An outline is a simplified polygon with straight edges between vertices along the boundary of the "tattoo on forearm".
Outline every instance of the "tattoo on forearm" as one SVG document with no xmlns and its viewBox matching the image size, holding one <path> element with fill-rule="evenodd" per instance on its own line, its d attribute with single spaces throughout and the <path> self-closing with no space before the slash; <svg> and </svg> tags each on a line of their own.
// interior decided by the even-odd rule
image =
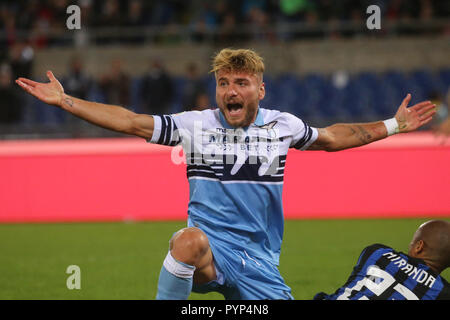
<svg viewBox="0 0 450 320">
<path fill-rule="evenodd" d="M 66 104 L 70 106 L 71 107 L 73 107 L 74 102 L 73 101 L 71 98 L 65 98 L 64 100 Z"/>
<path fill-rule="evenodd" d="M 362 126 L 358 125 L 354 126 L 356 127 L 357 130 L 355 130 L 355 128 L 351 127 L 350 128 L 352 132 L 352 134 L 356 135 L 361 142 L 365 144 L 371 142 L 372 136 L 372 135 L 365 130 Z"/>
<path fill-rule="evenodd" d="M 372 139 L 372 135 L 366 130 L 361 126 L 357 126 L 361 133 L 367 140 L 371 140 Z"/>
</svg>

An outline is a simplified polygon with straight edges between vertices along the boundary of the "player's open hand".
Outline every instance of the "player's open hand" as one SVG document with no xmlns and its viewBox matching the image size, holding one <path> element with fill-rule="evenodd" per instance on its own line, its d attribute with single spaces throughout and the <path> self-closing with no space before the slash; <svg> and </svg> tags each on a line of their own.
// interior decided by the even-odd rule
<svg viewBox="0 0 450 320">
<path fill-rule="evenodd" d="M 56 79 L 51 71 L 47 71 L 46 74 L 50 81 L 49 83 L 41 83 L 33 81 L 29 79 L 19 77 L 15 82 L 26 91 L 40 100 L 48 104 L 52 105 L 59 106 L 64 93 L 64 89 L 60 82 Z"/>
<path fill-rule="evenodd" d="M 411 94 L 407 94 L 407 95 L 400 106 L 395 116 L 399 126 L 399 132 L 404 133 L 413 131 L 422 126 L 430 122 L 433 116 L 436 112 L 436 105 L 435 105 L 429 101 L 425 101 L 415 104 L 414 106 L 408 107 L 408 105 L 411 99 Z"/>
</svg>

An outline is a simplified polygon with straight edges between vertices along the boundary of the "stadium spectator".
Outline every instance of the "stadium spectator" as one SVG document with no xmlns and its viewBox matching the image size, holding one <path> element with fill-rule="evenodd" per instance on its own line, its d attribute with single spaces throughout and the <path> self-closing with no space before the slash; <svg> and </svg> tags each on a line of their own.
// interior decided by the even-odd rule
<svg viewBox="0 0 450 320">
<path fill-rule="evenodd" d="M 124 26 L 127 27 L 137 28 L 141 28 L 147 25 L 147 18 L 145 13 L 144 6 L 142 0 L 133 0 L 128 2 L 127 16 L 125 19 Z M 137 34 L 127 38 L 127 42 L 134 44 L 142 44 L 146 38 L 141 34 Z"/>
<path fill-rule="evenodd" d="M 404 11 L 404 0 L 392 0 L 388 2 L 388 3 L 385 16 L 389 22 L 392 22 L 399 19 L 402 11 Z"/>
<path fill-rule="evenodd" d="M 23 75 L 28 74 L 26 75 L 31 76 L 32 69 L 35 57 L 34 53 L 34 49 L 30 45 L 23 41 L 18 40 L 15 44 L 10 47 L 9 54 L 9 63 L 12 69 L 12 75 L 13 79 L 23 74 Z"/>
<path fill-rule="evenodd" d="M 238 32 L 239 31 L 236 20 L 236 15 L 232 12 L 227 12 L 224 16 L 222 21 L 218 28 L 216 39 L 217 44 L 223 46 L 231 46 L 235 43 L 243 40 L 244 36 L 242 31 Z"/>
<path fill-rule="evenodd" d="M 272 43 L 276 41 L 276 35 L 273 31 L 273 29 L 269 23 L 270 23 L 268 14 L 257 6 L 256 6 L 249 9 L 247 16 L 247 22 L 249 26 L 250 34 L 250 41 L 263 41 L 272 42 Z"/>
<path fill-rule="evenodd" d="M 174 22 L 175 18 L 175 10 L 174 6 L 173 1 L 160 0 L 152 1 L 151 8 L 151 21 L 153 25 L 160 26 L 169 24 Z"/>
<path fill-rule="evenodd" d="M 88 99 L 89 92 L 93 85 L 91 77 L 87 74 L 84 68 L 82 58 L 79 56 L 73 56 L 69 64 L 69 71 L 67 75 L 63 78 L 62 83 L 66 90 L 68 94 L 76 96 L 84 99 Z"/>
<path fill-rule="evenodd" d="M 62 80 L 62 84 L 66 89 L 67 93 L 79 97 L 84 97 L 81 99 L 88 99 L 90 91 L 93 86 L 93 80 L 86 72 L 84 68 L 83 61 L 81 57 L 76 55 L 71 58 L 69 65 L 69 69 L 67 74 Z M 82 130 L 85 130 L 85 122 L 82 120 L 70 114 L 65 114 L 65 124 L 71 128 L 69 129 L 73 132 L 74 136 L 82 136 Z"/>
<path fill-rule="evenodd" d="M 450 300 L 450 284 L 439 274 L 450 266 L 450 222 L 441 220 L 432 220 L 423 224 L 417 229 L 409 246 L 408 255 L 381 244 L 376 244 L 366 247 L 362 252 L 347 282 L 333 294 L 328 295 L 322 292 L 317 294 L 313 299 L 318 300 Z"/>
<path fill-rule="evenodd" d="M 196 63 L 190 63 L 187 67 L 186 78 L 186 82 L 183 87 L 182 100 L 182 105 L 185 111 L 191 110 L 197 107 L 198 96 L 205 93 L 206 89 L 202 79 L 199 75 L 198 71 L 198 67 Z"/>
<path fill-rule="evenodd" d="M 196 97 L 194 108 L 191 109 L 194 110 L 200 111 L 212 108 L 211 103 L 209 97 L 205 92 L 200 92 Z"/>
<path fill-rule="evenodd" d="M 439 136 L 443 136 L 444 138 L 443 142 L 445 142 L 450 136 L 450 116 L 449 116 L 441 123 L 435 127 L 434 132 Z M 450 113 L 450 109 L 448 112 Z"/>
<path fill-rule="evenodd" d="M 305 27 L 301 31 L 297 33 L 298 38 L 303 39 L 315 39 L 324 37 L 324 33 L 322 29 L 320 28 L 319 21 L 318 12 L 315 10 L 310 9 L 312 10 L 308 10 L 305 14 Z"/>
<path fill-rule="evenodd" d="M 81 12 L 83 28 L 90 28 L 95 23 L 96 15 L 95 9 L 93 4 L 93 0 L 80 0 L 78 6 L 79 4 Z"/>
<path fill-rule="evenodd" d="M 292 22 L 299 22 L 304 20 L 304 16 L 306 11 L 313 6 L 312 2 L 309 0 L 280 0 L 280 11 L 285 21 Z"/>
<path fill-rule="evenodd" d="M 27 92 L 48 104 L 55 105 L 96 125 L 115 131 L 140 137 L 149 142 L 170 146 L 182 145 L 186 156 L 190 193 L 188 209 L 188 226 L 173 235 L 159 277 L 157 299 L 187 299 L 192 290 L 204 293 L 218 290 L 228 299 L 292 299 L 291 290 L 285 283 L 278 269 L 283 233 L 283 219 L 282 188 L 284 176 L 284 167 L 289 149 L 337 151 L 362 146 L 397 133 L 411 132 L 431 121 L 435 106 L 427 101 L 408 107 L 411 97 L 410 93 L 404 99 L 393 117 L 387 120 L 368 123 L 341 123 L 322 128 L 312 128 L 293 114 L 258 107 L 265 94 L 265 87 L 263 80 L 264 65 L 260 56 L 252 50 L 223 49 L 215 56 L 212 68 L 216 78 L 216 101 L 218 108 L 211 110 L 185 112 L 171 115 L 159 115 L 137 114 L 122 107 L 91 102 L 67 95 L 51 71 L 46 72 L 50 83 L 39 83 L 22 77 L 15 81 Z"/>
<path fill-rule="evenodd" d="M 20 5 L 14 9 L 13 8 L 13 12 L 9 12 L 10 15 L 13 14 L 17 16 L 17 28 L 20 30 L 30 30 L 33 26 L 35 20 L 43 6 L 42 1 L 36 0 L 31 0 L 27 1 L 25 6 Z"/>
<path fill-rule="evenodd" d="M 140 95 L 143 106 L 143 112 L 150 114 L 163 114 L 169 112 L 170 109 L 173 102 L 174 87 L 172 78 L 165 69 L 162 61 L 158 58 L 153 58 L 150 63 L 150 67 L 144 76 L 143 75 L 140 91 Z"/>
<path fill-rule="evenodd" d="M 8 64 L 4 63 L 0 65 L 0 124 L 5 125 L 17 124 L 21 120 L 22 116 L 22 105 L 20 96 L 20 92 L 18 92 L 14 86 L 11 68 Z"/>
<path fill-rule="evenodd" d="M 101 13 L 97 22 L 98 25 L 104 27 L 112 27 L 121 26 L 123 22 L 123 20 L 120 9 L 120 5 L 118 0 L 107 0 L 102 2 L 103 4 Z"/>
<path fill-rule="evenodd" d="M 32 25 L 29 34 L 29 40 L 32 46 L 36 48 L 45 48 L 51 43 L 50 34 L 52 12 L 51 7 L 45 6 L 40 6 L 37 12 L 37 16 L 32 20 Z"/>
<path fill-rule="evenodd" d="M 106 1 L 101 1 L 102 5 L 100 13 L 95 20 L 95 27 L 100 28 L 107 34 L 100 35 L 97 39 L 97 43 L 100 45 L 109 45 L 113 44 L 120 43 L 121 39 L 120 35 L 113 33 L 109 32 L 110 28 L 117 28 L 122 26 L 124 22 L 124 18 L 121 12 L 119 2 L 118 0 L 104 0 Z"/>
<path fill-rule="evenodd" d="M 209 34 L 216 29 L 220 18 L 217 13 L 214 7 L 219 5 L 221 2 L 200 1 L 199 8 L 190 8 L 189 19 L 189 27 L 191 31 L 192 35 L 191 37 L 193 41 L 198 42 L 202 42 L 206 41 L 210 38 Z"/>
<path fill-rule="evenodd" d="M 390 31 L 376 32 L 377 36 L 391 33 L 414 34 L 419 30 L 415 23 L 431 23 L 428 32 L 435 34 L 445 32 L 445 27 L 439 26 L 432 27 L 436 18 L 444 19 L 449 17 L 450 7 L 447 1 L 433 0 L 409 1 L 401 0 L 385 1 L 381 0 L 369 1 L 345 0 L 341 1 L 321 0 L 252 0 L 240 1 L 234 0 L 209 2 L 205 0 L 189 1 L 171 1 L 161 0 L 146 2 L 139 0 L 129 1 L 109 0 L 93 2 L 92 0 L 80 0 L 77 4 L 82 8 L 82 30 L 96 28 L 102 29 L 104 33 L 95 35 L 94 42 L 99 44 L 118 43 L 141 43 L 142 35 L 134 35 L 122 36 L 115 32 L 111 33 L 110 27 L 118 28 L 126 26 L 150 26 L 167 27 L 177 33 L 188 24 L 190 35 L 187 39 L 192 38 L 196 41 L 203 41 L 210 32 L 216 32 L 217 40 L 230 44 L 230 33 L 242 40 L 243 36 L 251 36 L 252 30 L 240 27 L 249 21 L 248 16 L 252 10 L 253 19 L 267 26 L 267 30 L 274 30 L 282 25 L 283 31 L 277 33 L 280 40 L 298 39 L 304 37 L 321 37 L 325 34 L 317 31 L 299 29 L 297 23 L 302 22 L 320 26 L 321 30 L 328 29 L 327 36 L 332 38 L 355 35 L 354 31 L 340 29 L 342 21 L 352 21 L 365 25 L 361 19 L 368 5 L 373 4 L 379 5 L 382 10 L 382 19 L 391 22 L 401 22 L 401 24 L 391 27 L 387 24 L 383 25 Z M 41 1 L 11 0 L 2 2 L 0 9 L 0 25 L 5 32 L 1 37 L 0 42 L 11 44 L 19 32 L 27 31 L 34 45 L 44 47 L 54 44 L 61 45 L 71 45 L 67 38 L 71 34 L 62 34 L 65 15 L 63 9 L 70 3 L 66 0 L 51 0 Z M 160 41 L 157 33 L 154 37 L 144 37 L 155 41 Z M 170 39 L 181 37 L 172 33 Z M 357 34 L 361 32 L 356 24 Z M 79 33 L 73 33 L 74 38 Z"/>
<path fill-rule="evenodd" d="M 130 101 L 130 78 L 128 74 L 122 69 L 122 61 L 119 59 L 113 59 L 111 62 L 111 67 L 109 71 L 100 77 L 99 86 L 105 99 L 106 103 L 120 105 L 129 107 Z"/>
<path fill-rule="evenodd" d="M 436 104 L 437 108 L 436 119 L 433 124 L 432 128 L 434 133 L 438 136 L 443 138 L 444 143 L 450 136 L 450 88 L 448 88 L 446 96 L 444 100 L 439 92 L 434 92 L 430 95 L 430 99 Z"/>
<path fill-rule="evenodd" d="M 211 28 L 211 27 L 207 25 L 206 18 L 202 17 L 197 20 L 193 21 L 190 26 L 191 34 L 191 39 L 195 42 L 199 42 L 199 43 L 207 41 L 208 37 L 208 32 Z"/>
<path fill-rule="evenodd" d="M 16 41 L 17 33 L 17 32 L 15 24 L 15 16 L 13 15 L 8 15 L 8 13 L 4 11 L 1 11 L 2 15 L 1 24 L 2 30 L 4 30 L 3 43 L 6 44 L 6 47 L 12 45 Z"/>
<path fill-rule="evenodd" d="M 132 27 L 141 27 L 145 25 L 146 25 L 146 17 L 144 7 L 142 0 L 133 0 L 128 2 L 128 5 L 127 16 L 125 20 L 125 26 Z"/>
<path fill-rule="evenodd" d="M 232 1 L 218 0 L 213 6 L 213 12 L 215 16 L 216 21 L 216 25 L 219 26 L 224 23 L 226 16 L 230 14 L 234 16 L 234 18 L 235 22 L 239 11 L 239 6 L 240 5 L 236 4 L 236 1 Z"/>
<path fill-rule="evenodd" d="M 71 4 L 66 0 L 51 0 L 49 4 L 50 8 L 50 16 L 49 20 L 50 24 L 50 29 L 52 33 L 49 44 L 53 46 L 59 46 L 70 45 L 71 43 L 70 39 L 66 37 L 67 33 L 66 21 L 67 17 L 66 11 L 67 7 Z"/>
<path fill-rule="evenodd" d="M 22 92 L 18 92 L 13 88 L 8 88 L 13 85 L 12 80 L 23 74 L 31 75 L 35 57 L 34 50 L 30 45 L 18 38 L 17 41 L 9 48 L 8 55 L 5 66 L 9 69 L 8 73 L 10 73 L 10 85 L 7 87 L 3 86 L 3 94 L 9 97 L 2 96 L 4 97 L 3 103 L 8 103 L 5 101 L 11 101 L 10 103 L 16 103 L 20 105 L 17 110 L 12 110 L 11 105 L 7 107 L 12 122 L 20 125 L 23 120 L 24 122 L 27 116 L 21 112 L 25 107 L 24 105 L 29 101 L 28 97 L 24 96 Z M 20 131 L 20 126 L 15 127 L 10 127 L 12 133 L 14 130 Z"/>
</svg>

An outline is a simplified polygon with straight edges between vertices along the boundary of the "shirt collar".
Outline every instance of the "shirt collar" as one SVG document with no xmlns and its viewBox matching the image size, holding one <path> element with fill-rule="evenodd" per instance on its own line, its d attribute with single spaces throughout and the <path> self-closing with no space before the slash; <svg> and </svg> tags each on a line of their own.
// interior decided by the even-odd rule
<svg viewBox="0 0 450 320">
<path fill-rule="evenodd" d="M 255 125 L 253 126 L 260 126 L 264 125 L 263 116 L 260 108 L 258 105 L 258 109 L 257 114 L 255 121 L 249 126 Z M 219 110 L 219 115 L 220 121 L 223 127 L 227 129 L 236 129 L 231 126 L 228 123 L 225 118 L 225 117 L 220 109 Z M 249 127 L 245 127 L 243 129 L 245 130 Z"/>
</svg>

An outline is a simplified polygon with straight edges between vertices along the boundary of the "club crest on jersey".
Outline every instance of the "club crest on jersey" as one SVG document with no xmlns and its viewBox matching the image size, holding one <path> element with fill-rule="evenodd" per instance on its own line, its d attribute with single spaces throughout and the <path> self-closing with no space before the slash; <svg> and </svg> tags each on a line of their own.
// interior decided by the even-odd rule
<svg viewBox="0 0 450 320">
<path fill-rule="evenodd" d="M 269 130 L 273 128 L 278 121 L 274 120 L 276 121 L 272 121 L 266 124 L 259 126 L 257 125 L 258 128 L 265 129 Z"/>
<path fill-rule="evenodd" d="M 278 121 L 275 120 L 268 123 L 260 126 L 256 125 L 256 127 L 267 130 L 267 133 L 270 138 L 276 138 L 276 131 L 273 129 L 275 125 L 276 125 Z"/>
</svg>

